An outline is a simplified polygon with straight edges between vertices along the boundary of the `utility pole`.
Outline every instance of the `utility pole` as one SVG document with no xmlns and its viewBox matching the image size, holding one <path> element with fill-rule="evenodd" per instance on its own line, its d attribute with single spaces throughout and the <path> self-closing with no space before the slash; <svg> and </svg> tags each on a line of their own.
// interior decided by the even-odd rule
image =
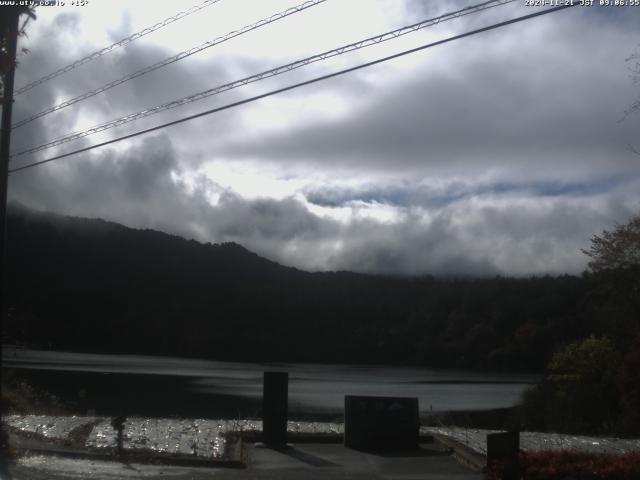
<svg viewBox="0 0 640 480">
<path fill-rule="evenodd" d="M 9 162 L 14 83 L 17 45 L 19 30 L 19 19 L 21 7 L 3 7 L 1 13 L 5 18 L 5 31 L 1 33 L 6 37 L 7 68 L 3 80 L 3 95 L 0 144 L 0 336 L 3 334 L 7 315 L 6 282 L 5 278 L 6 256 L 6 224 L 8 181 L 8 166 Z M 7 474 L 6 455 L 8 444 L 7 435 L 0 421 L 0 474 L 4 479 Z M 0 399 L 2 392 L 2 342 L 0 338 Z"/>
</svg>

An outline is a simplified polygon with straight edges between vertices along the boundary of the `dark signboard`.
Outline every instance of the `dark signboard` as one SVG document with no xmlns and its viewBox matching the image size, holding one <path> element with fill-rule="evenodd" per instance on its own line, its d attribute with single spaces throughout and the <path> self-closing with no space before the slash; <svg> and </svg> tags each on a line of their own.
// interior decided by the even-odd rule
<svg viewBox="0 0 640 480">
<path fill-rule="evenodd" d="M 419 432 L 419 411 L 417 398 L 397 397 L 345 396 L 345 433 L 344 442 L 346 447 L 363 450 L 392 450 L 416 448 L 418 444 Z"/>
<path fill-rule="evenodd" d="M 518 462 L 519 444 L 520 436 L 519 432 L 501 432 L 499 433 L 487 434 L 487 467 L 500 465 L 502 471 L 501 476 L 502 480 L 517 480 L 521 477 L 519 473 Z"/>
<path fill-rule="evenodd" d="M 519 443 L 520 436 L 519 432 L 500 432 L 498 433 L 487 434 L 487 463 L 490 464 L 494 462 L 498 462 L 507 463 L 516 461 L 519 451 L 520 446 Z"/>
</svg>

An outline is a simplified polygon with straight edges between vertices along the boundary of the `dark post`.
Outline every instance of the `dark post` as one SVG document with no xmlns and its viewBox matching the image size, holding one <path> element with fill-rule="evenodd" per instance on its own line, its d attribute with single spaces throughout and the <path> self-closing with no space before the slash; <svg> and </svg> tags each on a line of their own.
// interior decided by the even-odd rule
<svg viewBox="0 0 640 480">
<path fill-rule="evenodd" d="M 518 456 L 520 448 L 520 433 L 516 431 L 514 432 L 504 432 L 487 434 L 487 468 L 504 468 L 502 476 L 503 480 L 515 480 L 519 478 L 518 471 Z"/>
<path fill-rule="evenodd" d="M 263 441 L 267 446 L 282 447 L 286 445 L 287 433 L 288 397 L 288 372 L 264 372 L 263 385 L 263 402 L 262 407 L 263 415 Z"/>
<path fill-rule="evenodd" d="M 0 329 L 4 327 L 4 322 L 6 314 L 6 291 L 4 277 L 5 263 L 7 194 L 8 188 L 8 167 L 9 161 L 14 82 L 15 67 L 20 10 L 16 7 L 4 7 L 3 12 L 10 19 L 6 32 L 2 32 L 7 38 L 8 69 L 3 78 L 4 89 L 3 93 L 0 148 L 0 273 L 2 277 L 0 284 Z"/>
<path fill-rule="evenodd" d="M 6 35 L 7 47 L 7 62 L 8 68 L 3 79 L 3 95 L 1 129 L 0 146 L 0 345 L 4 329 L 7 309 L 5 277 L 6 219 L 8 176 L 8 167 L 10 151 L 11 122 L 13 102 L 14 79 L 19 22 L 19 17 L 22 10 L 18 7 L 2 7 L 2 14 L 6 16 L 2 26 L 6 28 L 1 34 Z M 7 439 L 5 431 L 0 429 L 0 473 L 5 474 L 4 458 L 6 458 Z M 1 368 L 2 350 L 0 346 L 0 372 Z"/>
<path fill-rule="evenodd" d="M 117 433 L 117 447 L 118 455 L 122 457 L 124 453 L 123 440 L 123 436 L 124 424 L 126 421 L 126 415 L 121 415 L 116 417 L 112 418 L 111 423 L 112 426 Z"/>
</svg>

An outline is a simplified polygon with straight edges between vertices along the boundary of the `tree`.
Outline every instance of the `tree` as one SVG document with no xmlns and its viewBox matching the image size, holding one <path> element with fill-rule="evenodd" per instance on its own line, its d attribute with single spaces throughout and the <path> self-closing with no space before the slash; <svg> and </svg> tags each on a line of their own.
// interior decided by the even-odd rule
<svg viewBox="0 0 640 480">
<path fill-rule="evenodd" d="M 615 334 L 622 351 L 626 351 L 616 376 L 616 380 L 624 415 L 621 423 L 626 429 L 623 433 L 640 432 L 640 371 L 640 214 L 633 216 L 626 224 L 619 225 L 612 231 L 605 231 L 591 239 L 591 248 L 585 252 L 591 259 L 589 266 L 595 280 L 594 301 L 599 322 L 609 332 Z M 635 58 L 640 60 L 640 52 Z"/>
<path fill-rule="evenodd" d="M 599 235 L 592 236 L 590 249 L 582 251 L 591 258 L 588 264 L 590 271 L 588 275 L 593 286 L 590 296 L 594 332 L 608 332 L 620 340 L 623 346 L 627 346 L 639 328 L 640 310 L 640 214 L 636 214 L 627 223 L 618 225 L 611 231 L 605 230 Z"/>
<path fill-rule="evenodd" d="M 587 250 L 581 250 L 592 259 L 588 265 L 592 272 L 600 272 L 604 270 L 610 270 L 640 267 L 640 213 L 632 217 L 625 225 L 619 225 L 612 231 L 604 230 L 601 235 L 594 235 L 591 239 L 591 247 Z"/>
<path fill-rule="evenodd" d="M 554 354 L 549 365 L 549 380 L 553 388 L 553 410 L 556 415 L 555 422 L 561 423 L 563 427 L 570 430 L 595 431 L 610 428 L 619 414 L 620 398 L 614 381 L 621 362 L 620 354 L 613 341 L 606 337 L 591 336 L 585 339 L 569 344 Z"/>
</svg>

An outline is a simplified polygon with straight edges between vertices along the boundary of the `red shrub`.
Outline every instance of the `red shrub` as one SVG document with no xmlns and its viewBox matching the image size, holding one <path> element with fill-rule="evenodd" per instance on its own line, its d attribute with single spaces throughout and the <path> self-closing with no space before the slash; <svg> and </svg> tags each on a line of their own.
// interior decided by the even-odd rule
<svg viewBox="0 0 640 480">
<path fill-rule="evenodd" d="M 568 450 L 540 452 L 521 452 L 519 459 L 518 474 L 524 480 L 640 480 L 640 452 L 621 454 L 597 454 L 580 452 Z M 495 465 L 487 471 L 487 479 L 492 480 L 501 480 L 504 475 L 504 465 Z"/>
</svg>

